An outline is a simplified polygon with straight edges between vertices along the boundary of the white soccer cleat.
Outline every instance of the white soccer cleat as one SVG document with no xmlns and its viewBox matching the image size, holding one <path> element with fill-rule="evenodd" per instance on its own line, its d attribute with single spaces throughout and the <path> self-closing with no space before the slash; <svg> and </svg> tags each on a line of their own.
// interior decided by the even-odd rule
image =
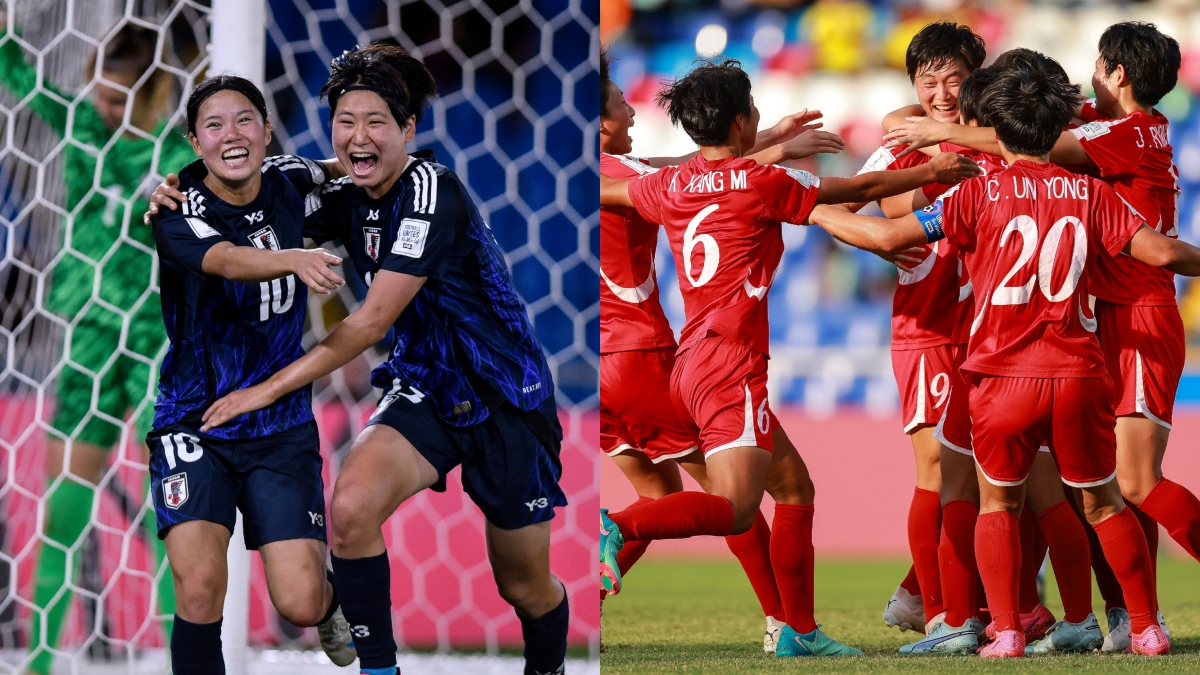
<svg viewBox="0 0 1200 675">
<path fill-rule="evenodd" d="M 1167 639 L 1170 640 L 1171 634 L 1166 623 L 1163 613 L 1160 610 L 1157 614 L 1157 619 L 1160 626 Z"/>
<path fill-rule="evenodd" d="M 778 640 L 781 630 L 786 624 L 778 620 L 771 616 L 766 616 L 766 628 L 763 641 L 764 652 L 770 654 L 775 654 L 777 649 Z"/>
<path fill-rule="evenodd" d="M 898 627 L 903 632 L 912 629 L 919 629 L 926 624 L 922 599 L 918 596 L 914 596 L 902 587 L 898 587 L 888 602 L 883 613 L 883 619 L 888 627 Z"/>
<path fill-rule="evenodd" d="M 353 643 L 348 624 L 339 605 L 332 616 L 325 622 L 317 626 L 318 635 L 322 648 L 326 654 L 335 665 L 342 667 L 352 664 L 357 658 L 357 653 Z"/>
<path fill-rule="evenodd" d="M 1101 648 L 1101 652 L 1110 652 L 1123 653 L 1131 646 L 1131 621 L 1128 613 L 1124 608 L 1116 607 L 1107 613 L 1107 619 L 1109 631 L 1105 637 Z"/>
</svg>

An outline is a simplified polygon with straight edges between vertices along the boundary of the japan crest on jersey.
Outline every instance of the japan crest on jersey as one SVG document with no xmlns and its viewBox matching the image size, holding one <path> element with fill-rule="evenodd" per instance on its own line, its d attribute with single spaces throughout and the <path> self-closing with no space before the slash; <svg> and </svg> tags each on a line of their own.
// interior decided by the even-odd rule
<svg viewBox="0 0 1200 675">
<path fill-rule="evenodd" d="M 256 248 L 274 250 L 281 250 L 279 242 L 271 226 L 267 226 L 249 235 L 249 239 Z"/>
<path fill-rule="evenodd" d="M 188 490 L 187 477 L 186 473 L 180 473 L 164 478 L 163 483 L 164 502 L 169 509 L 177 509 L 188 500 Z"/>
<path fill-rule="evenodd" d="M 378 261 L 381 242 L 381 228 L 373 227 L 363 227 L 364 243 L 365 254 L 374 261 Z"/>
</svg>

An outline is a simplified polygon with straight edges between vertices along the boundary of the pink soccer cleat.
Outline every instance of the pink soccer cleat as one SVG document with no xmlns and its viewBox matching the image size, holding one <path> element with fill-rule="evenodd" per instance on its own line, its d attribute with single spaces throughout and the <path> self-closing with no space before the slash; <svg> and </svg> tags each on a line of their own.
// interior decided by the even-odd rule
<svg viewBox="0 0 1200 675">
<path fill-rule="evenodd" d="M 1041 639 L 1055 623 L 1055 619 L 1052 613 L 1044 606 L 1040 604 L 1032 612 L 1019 615 L 1026 643 L 1031 643 Z M 989 640 L 994 639 L 996 634 L 994 620 L 986 628 L 986 635 Z"/>
<path fill-rule="evenodd" d="M 979 650 L 980 657 L 989 658 L 1015 658 L 1024 656 L 1025 650 L 1025 636 L 1022 632 L 1014 630 L 1007 630 L 998 632 L 992 641 Z"/>
<path fill-rule="evenodd" d="M 1139 634 L 1134 632 L 1131 636 L 1131 644 L 1127 651 L 1129 653 L 1150 656 L 1166 655 L 1170 653 L 1170 644 L 1169 639 L 1158 623 L 1153 623 L 1146 630 Z"/>
</svg>

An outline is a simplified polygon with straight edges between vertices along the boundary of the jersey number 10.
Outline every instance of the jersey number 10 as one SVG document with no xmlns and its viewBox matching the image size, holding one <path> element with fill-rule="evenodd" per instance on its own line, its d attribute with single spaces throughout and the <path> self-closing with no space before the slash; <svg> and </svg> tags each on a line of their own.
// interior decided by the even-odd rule
<svg viewBox="0 0 1200 675">
<path fill-rule="evenodd" d="M 267 321 L 272 314 L 283 314 L 291 309 L 295 293 L 295 279 L 292 274 L 285 277 L 265 282 L 260 282 L 260 321 Z M 286 293 L 284 288 L 286 284 Z"/>
</svg>

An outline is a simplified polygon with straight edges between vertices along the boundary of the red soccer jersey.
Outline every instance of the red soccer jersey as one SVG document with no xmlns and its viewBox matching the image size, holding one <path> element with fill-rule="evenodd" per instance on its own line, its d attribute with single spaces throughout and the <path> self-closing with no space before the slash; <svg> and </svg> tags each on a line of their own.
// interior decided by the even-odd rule
<svg viewBox="0 0 1200 675">
<path fill-rule="evenodd" d="M 654 267 L 654 261 L 657 245 L 658 225 L 644 220 L 634 208 L 602 208 L 601 213 L 601 278 L 600 297 L 601 319 L 601 353 L 641 350 L 675 346 L 674 334 L 661 306 Z M 613 179 L 630 178 L 653 172 L 653 168 L 640 159 L 601 153 L 601 173 Z"/>
<path fill-rule="evenodd" d="M 769 335 L 767 295 L 783 253 L 782 223 L 803 223 L 815 205 L 820 179 L 806 171 L 761 165 L 744 158 L 731 157 L 709 162 L 698 154 L 684 164 L 639 177 L 630 183 L 628 194 L 645 220 L 664 224 L 674 255 L 687 320 L 681 333 L 680 350 L 685 349 L 712 332 L 769 355 Z"/>
<path fill-rule="evenodd" d="M 947 344 L 961 344 L 966 342 L 966 331 L 959 328 L 960 316 L 969 316 L 971 289 L 969 279 L 962 275 L 956 245 L 947 239 L 926 246 L 927 256 L 911 273 L 899 270 L 898 285 L 894 294 L 892 326 L 892 349 L 914 349 Z M 928 163 L 932 158 L 920 151 L 902 157 L 896 157 L 904 148 L 880 147 L 858 173 L 906 169 Z M 929 184 L 922 190 L 931 201 L 952 187 L 944 184 Z M 976 153 L 960 147 L 943 144 L 939 149 L 975 157 Z"/>
<path fill-rule="evenodd" d="M 1087 123 L 1071 131 L 1079 140 L 1105 182 L 1152 227 L 1164 235 L 1174 238 L 1178 237 L 1178 174 L 1172 162 L 1173 152 L 1168 140 L 1168 120 L 1156 111 L 1151 116 L 1139 111 L 1121 119 L 1107 119 L 1098 115 L 1094 99 L 1084 104 L 1081 117 Z M 1113 260 L 1101 259 L 1091 284 L 1091 294 L 1118 304 L 1148 306 L 1176 305 L 1174 275 L 1167 270 L 1146 265 L 1122 254 Z"/>
<path fill-rule="evenodd" d="M 1014 377 L 1101 377 L 1106 373 L 1105 360 L 1095 336 L 1096 320 L 1084 315 L 1090 279 L 1095 276 L 1097 259 L 1117 256 L 1143 223 L 1102 180 L 1072 173 L 1054 165 L 1020 161 L 1001 173 L 969 179 L 942 198 L 945 238 L 957 241 L 971 274 L 976 300 L 964 369 L 986 374 Z"/>
</svg>

